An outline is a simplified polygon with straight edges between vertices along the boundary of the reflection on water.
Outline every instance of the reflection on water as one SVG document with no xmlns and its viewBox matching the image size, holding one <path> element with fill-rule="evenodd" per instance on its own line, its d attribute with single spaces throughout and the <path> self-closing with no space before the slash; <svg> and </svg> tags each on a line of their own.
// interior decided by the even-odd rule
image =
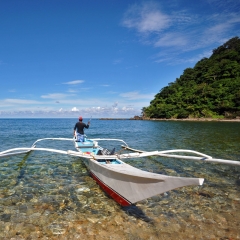
<svg viewBox="0 0 240 240">
<path fill-rule="evenodd" d="M 122 208 L 105 194 L 90 176 L 81 159 L 58 154 L 34 152 L 27 155 L 17 156 L 0 159 L 0 239 L 135 239 L 240 239 L 240 168 L 232 166 L 155 157 L 151 157 L 126 161 L 127 163 L 144 170 L 174 176 L 199 177 L 205 178 L 204 185 L 186 187 L 175 190 L 141 201 L 134 206 Z M 180 124 L 138 123 L 137 124 L 146 124 L 151 135 L 148 139 L 148 145 L 138 135 L 137 129 L 141 129 L 142 125 L 133 128 L 136 139 L 132 141 L 127 134 L 120 138 L 125 140 L 133 147 L 147 150 L 154 149 L 186 148 L 201 151 L 207 154 L 224 158 L 239 159 L 239 136 L 229 126 L 227 130 L 231 134 L 232 138 L 224 141 L 222 135 L 218 136 L 219 140 L 214 140 L 213 135 L 215 126 L 201 125 L 197 127 L 207 131 L 196 131 L 197 125 Z M 24 140 L 20 140 L 21 146 L 29 146 L 35 139 L 26 145 Z M 60 144 L 56 147 L 61 149 L 70 148 Z M 176 136 L 182 139 L 181 143 L 174 138 L 174 131 Z M 208 133 L 212 136 L 208 137 L 209 143 L 204 142 Z M 158 137 L 157 130 L 161 136 L 161 140 L 157 142 Z M 46 147 L 54 147 L 53 143 L 48 143 Z M 191 139 L 197 134 L 195 143 Z M 112 123 L 107 122 L 106 130 Z M 229 148 L 224 147 L 226 141 Z M 110 132 L 108 137 L 113 137 Z M 231 146 L 232 152 L 228 151 Z M 235 141 L 231 140 L 235 137 Z"/>
</svg>

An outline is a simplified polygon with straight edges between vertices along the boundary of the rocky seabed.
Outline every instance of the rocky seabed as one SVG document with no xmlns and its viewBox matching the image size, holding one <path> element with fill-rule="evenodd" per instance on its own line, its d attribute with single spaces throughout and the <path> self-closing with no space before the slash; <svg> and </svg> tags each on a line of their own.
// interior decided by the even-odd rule
<svg viewBox="0 0 240 240">
<path fill-rule="evenodd" d="M 5 171 L 1 171 L 0 196 L 0 240 L 11 239 L 11 240 L 30 239 L 98 239 L 135 240 L 176 239 L 231 240 L 240 239 L 240 204 L 239 181 L 234 182 L 228 177 L 220 179 L 205 173 L 206 177 L 211 184 L 206 183 L 202 186 L 187 187 L 171 191 L 148 199 L 138 203 L 134 206 L 127 208 L 122 208 L 104 193 L 89 175 L 85 167 L 80 163 L 73 162 L 71 167 L 62 165 L 50 168 L 46 165 L 26 168 L 24 173 L 18 175 L 8 169 L 7 163 Z M 174 170 L 165 168 L 165 173 L 169 175 L 178 175 Z M 190 166 L 187 170 L 191 172 Z"/>
</svg>

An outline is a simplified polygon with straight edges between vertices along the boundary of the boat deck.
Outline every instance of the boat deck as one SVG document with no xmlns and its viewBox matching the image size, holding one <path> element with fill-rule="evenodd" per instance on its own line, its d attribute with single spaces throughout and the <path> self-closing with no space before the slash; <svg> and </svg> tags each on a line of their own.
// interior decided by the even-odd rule
<svg viewBox="0 0 240 240">
<path fill-rule="evenodd" d="M 118 165 L 123 163 L 119 161 L 116 159 L 97 159 L 96 161 L 101 164 L 107 164 L 110 165 L 108 164 Z"/>
</svg>

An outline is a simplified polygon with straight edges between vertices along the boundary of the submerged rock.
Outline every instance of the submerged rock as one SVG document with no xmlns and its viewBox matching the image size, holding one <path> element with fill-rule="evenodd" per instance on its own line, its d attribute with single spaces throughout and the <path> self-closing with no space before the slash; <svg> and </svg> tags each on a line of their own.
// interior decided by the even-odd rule
<svg viewBox="0 0 240 240">
<path fill-rule="evenodd" d="M 4 222 L 9 222 L 11 218 L 11 214 L 3 214 L 1 215 L 0 216 L 0 220 Z"/>
</svg>

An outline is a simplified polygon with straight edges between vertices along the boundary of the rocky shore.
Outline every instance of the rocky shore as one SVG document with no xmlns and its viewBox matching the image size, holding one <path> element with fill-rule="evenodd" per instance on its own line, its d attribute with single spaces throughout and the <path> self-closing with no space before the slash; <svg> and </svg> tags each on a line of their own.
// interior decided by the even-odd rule
<svg viewBox="0 0 240 240">
<path fill-rule="evenodd" d="M 149 119 L 146 118 L 141 120 L 145 120 L 158 121 L 207 121 L 222 122 L 240 122 L 240 118 L 230 119 L 221 119 L 205 118 L 192 118 L 176 119 L 163 119 L 153 118 Z"/>
<path fill-rule="evenodd" d="M 156 118 L 147 118 L 139 116 L 135 116 L 132 118 L 101 118 L 98 120 L 140 120 L 157 121 L 206 121 L 223 122 L 240 122 L 240 117 L 232 119 L 228 118 L 219 119 L 215 118 L 192 118 L 174 119 Z"/>
</svg>

